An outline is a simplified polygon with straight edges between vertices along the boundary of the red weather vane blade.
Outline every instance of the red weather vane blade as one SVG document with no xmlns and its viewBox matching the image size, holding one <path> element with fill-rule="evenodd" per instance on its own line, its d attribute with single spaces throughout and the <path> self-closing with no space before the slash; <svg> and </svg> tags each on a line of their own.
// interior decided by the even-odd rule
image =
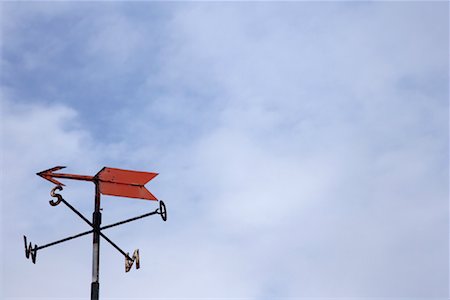
<svg viewBox="0 0 450 300">
<path fill-rule="evenodd" d="M 158 200 L 155 196 L 146 189 L 144 185 L 158 175 L 158 173 L 134 171 L 104 167 L 94 176 L 58 173 L 53 173 L 66 167 L 58 166 L 38 173 L 36 174 L 57 185 L 65 185 L 53 178 L 63 178 L 67 179 L 89 181 L 94 182 L 99 185 L 101 194 L 125 197 L 134 198 L 153 200 Z"/>
</svg>

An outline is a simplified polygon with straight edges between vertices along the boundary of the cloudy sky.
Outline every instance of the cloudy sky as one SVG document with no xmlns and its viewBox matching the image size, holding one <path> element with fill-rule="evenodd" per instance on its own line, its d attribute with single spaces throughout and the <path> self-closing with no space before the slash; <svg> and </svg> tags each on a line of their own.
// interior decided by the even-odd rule
<svg viewBox="0 0 450 300">
<path fill-rule="evenodd" d="M 23 234 L 38 246 L 90 228 L 64 206 L 49 206 L 51 184 L 34 174 L 57 165 L 66 165 L 69 173 L 93 175 L 104 166 L 161 173 L 147 187 L 168 206 L 168 221 L 164 223 L 157 215 L 104 232 L 126 251 L 141 250 L 141 269 L 124 273 L 124 258 L 104 241 L 101 245 L 100 296 L 105 299 L 206 298 L 244 298 L 259 299 L 323 297 L 447 299 L 449 283 L 448 126 L 449 3 L 441 2 L 1 2 L 1 12 L 1 282 L 4 299 L 86 299 L 90 295 L 92 239 L 88 236 L 39 251 L 36 266 L 24 257 Z M 103 225 L 154 210 L 158 203 L 110 196 L 102 196 Z M 93 184 L 67 181 L 62 196 L 90 218 L 93 207 Z"/>
</svg>

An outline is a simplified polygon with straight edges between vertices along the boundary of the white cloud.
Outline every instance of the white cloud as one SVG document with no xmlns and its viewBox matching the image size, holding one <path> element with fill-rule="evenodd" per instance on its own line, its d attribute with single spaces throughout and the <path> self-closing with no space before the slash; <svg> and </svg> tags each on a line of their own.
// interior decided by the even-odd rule
<svg viewBox="0 0 450 300">
<path fill-rule="evenodd" d="M 4 253 L 8 253 L 9 259 L 3 262 L 4 273 L 3 292 L 5 296 L 16 295 L 17 290 L 23 285 L 23 274 L 30 274 L 39 270 L 30 269 L 29 261 L 24 260 L 22 234 L 28 235 L 28 240 L 43 245 L 35 239 L 43 241 L 52 237 L 59 237 L 65 230 L 69 232 L 75 228 L 68 219 L 73 217 L 59 208 L 52 208 L 47 204 L 50 185 L 42 184 L 42 180 L 37 177 L 35 173 L 58 164 L 76 165 L 81 169 L 87 169 L 96 164 L 92 153 L 93 146 L 86 131 L 78 127 L 76 113 L 71 109 L 62 105 L 35 105 L 15 103 L 2 98 L 2 151 L 3 155 L 2 164 L 2 192 L 4 197 L 2 203 L 2 246 Z M 40 285 L 40 280 L 26 282 L 30 292 Z M 40 270 L 48 274 L 54 270 L 51 264 Z M 38 261 L 49 262 L 48 256 L 38 254 Z M 82 192 L 68 193 L 75 197 L 87 196 Z M 77 267 L 71 263 L 74 269 Z"/>
<path fill-rule="evenodd" d="M 345 11 L 338 5 L 331 5 L 329 10 L 317 9 L 305 22 L 300 16 L 305 4 L 293 4 L 291 12 L 274 4 L 259 10 L 250 5 L 218 5 L 214 3 L 189 7 L 177 15 L 174 24 L 174 40 L 180 42 L 170 45 L 165 78 L 167 85 L 187 84 L 186 90 L 194 90 L 204 85 L 212 85 L 222 93 L 215 100 L 220 108 L 214 113 L 218 121 L 200 140 L 194 149 L 194 173 L 198 168 L 195 190 L 203 190 L 203 212 L 209 216 L 208 223 L 225 237 L 242 237 L 232 245 L 243 252 L 254 250 L 251 256 L 241 255 L 235 265 L 270 265 L 265 271 L 250 274 L 261 285 L 253 291 L 253 295 L 265 290 L 264 279 L 283 278 L 272 287 L 274 295 L 315 296 L 445 296 L 447 289 L 447 212 L 447 105 L 444 87 L 439 94 L 434 94 L 419 86 L 407 90 L 398 83 L 407 76 L 418 78 L 418 70 L 426 71 L 428 75 L 445 74 L 446 55 L 435 48 L 443 36 L 433 20 L 439 12 L 414 4 L 407 7 L 398 5 L 377 5 L 368 9 Z M 430 252 L 437 251 L 436 260 L 424 260 Z M 256 248 L 262 236 L 272 242 Z M 217 294 L 226 289 L 217 283 Z M 183 290 L 175 296 L 192 295 Z M 420 18 L 427 20 L 417 25 L 414 21 Z M 242 247 L 242 240 L 250 241 Z M 427 36 L 423 41 L 420 32 Z"/>
<path fill-rule="evenodd" d="M 47 192 L 34 172 L 64 162 L 85 174 L 94 174 L 102 164 L 126 168 L 155 167 L 161 174 L 149 186 L 155 194 L 165 200 L 169 210 L 169 222 L 163 223 L 158 219 L 142 221 L 111 233 L 128 251 L 140 247 L 143 269 L 124 274 L 122 257 L 106 246 L 102 246 L 101 294 L 107 297 L 254 297 L 258 298 L 293 297 L 446 297 L 448 281 L 448 196 L 447 89 L 439 85 L 434 92 L 429 83 L 436 79 L 446 78 L 447 52 L 441 25 L 448 19 L 438 3 L 371 3 L 366 5 L 293 3 L 189 3 L 176 6 L 162 33 L 156 71 L 151 69 L 134 89 L 139 100 L 117 106 L 117 125 L 112 130 L 122 131 L 123 140 L 115 145 L 92 139 L 89 124 L 80 124 L 80 113 L 64 105 L 18 104 L 6 101 L 2 120 L 5 139 L 3 169 L 12 171 L 5 185 L 13 187 L 7 199 L 25 199 L 19 204 L 6 204 L 14 210 L 5 220 L 17 218 L 31 189 L 41 200 Z M 19 295 L 84 296 L 89 285 L 89 243 L 42 253 L 42 263 L 32 267 L 22 257 L 7 263 L 5 269 L 16 269 L 8 280 L 7 296 L 18 295 L 14 290 L 26 272 L 39 277 Z M 104 13 L 89 34 L 100 33 L 84 50 L 93 55 L 104 55 L 91 71 L 109 78 L 102 68 L 114 74 L 133 54 L 145 61 L 146 39 L 152 38 L 145 24 L 118 10 Z M 16 229 L 6 228 L 3 238 L 11 241 L 17 232 L 27 231 L 42 239 L 75 230 L 76 219 L 71 214 L 55 216 L 40 227 L 60 223 L 62 216 L 75 219 L 51 234 L 32 229 L 33 224 L 40 224 L 35 212 L 51 217 L 55 208 L 43 210 L 41 201 L 25 211 L 29 220 Z M 133 215 L 135 210 L 149 210 L 153 203 L 129 202 L 125 207 L 121 199 L 104 198 L 105 223 Z M 92 197 L 82 185 L 64 191 L 70 199 Z M 13 184 L 31 176 L 37 181 L 21 191 Z M 56 275 L 54 286 L 44 280 Z M 122 37 L 130 43 L 116 45 Z M 21 247 L 20 241 L 5 248 Z M 63 269 L 50 269 L 58 265 L 65 264 Z M 72 282 L 63 281 L 73 275 Z"/>
</svg>

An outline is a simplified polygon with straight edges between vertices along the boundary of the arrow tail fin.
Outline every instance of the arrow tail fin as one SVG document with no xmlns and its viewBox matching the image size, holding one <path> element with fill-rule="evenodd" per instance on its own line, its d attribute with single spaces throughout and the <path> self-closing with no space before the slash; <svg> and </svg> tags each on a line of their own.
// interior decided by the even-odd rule
<svg viewBox="0 0 450 300">
<path fill-rule="evenodd" d="M 126 170 L 114 168 L 105 167 L 94 176 L 101 181 L 122 184 L 140 185 L 144 185 L 158 175 L 158 173 L 146 172 Z"/>
<path fill-rule="evenodd" d="M 119 196 L 131 198 L 144 199 L 158 201 L 158 199 L 143 186 L 136 186 L 132 185 L 122 184 L 107 182 L 100 182 L 100 192 L 105 195 Z"/>
</svg>

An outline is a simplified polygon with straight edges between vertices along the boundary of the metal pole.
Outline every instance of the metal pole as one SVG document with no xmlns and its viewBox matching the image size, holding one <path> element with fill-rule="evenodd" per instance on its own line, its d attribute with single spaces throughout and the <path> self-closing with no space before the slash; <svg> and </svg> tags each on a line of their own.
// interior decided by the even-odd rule
<svg viewBox="0 0 450 300">
<path fill-rule="evenodd" d="M 99 263 L 100 229 L 101 222 L 100 201 L 100 195 L 99 182 L 95 179 L 95 207 L 93 215 L 93 249 L 92 279 L 91 288 L 91 300 L 99 300 Z"/>
</svg>

